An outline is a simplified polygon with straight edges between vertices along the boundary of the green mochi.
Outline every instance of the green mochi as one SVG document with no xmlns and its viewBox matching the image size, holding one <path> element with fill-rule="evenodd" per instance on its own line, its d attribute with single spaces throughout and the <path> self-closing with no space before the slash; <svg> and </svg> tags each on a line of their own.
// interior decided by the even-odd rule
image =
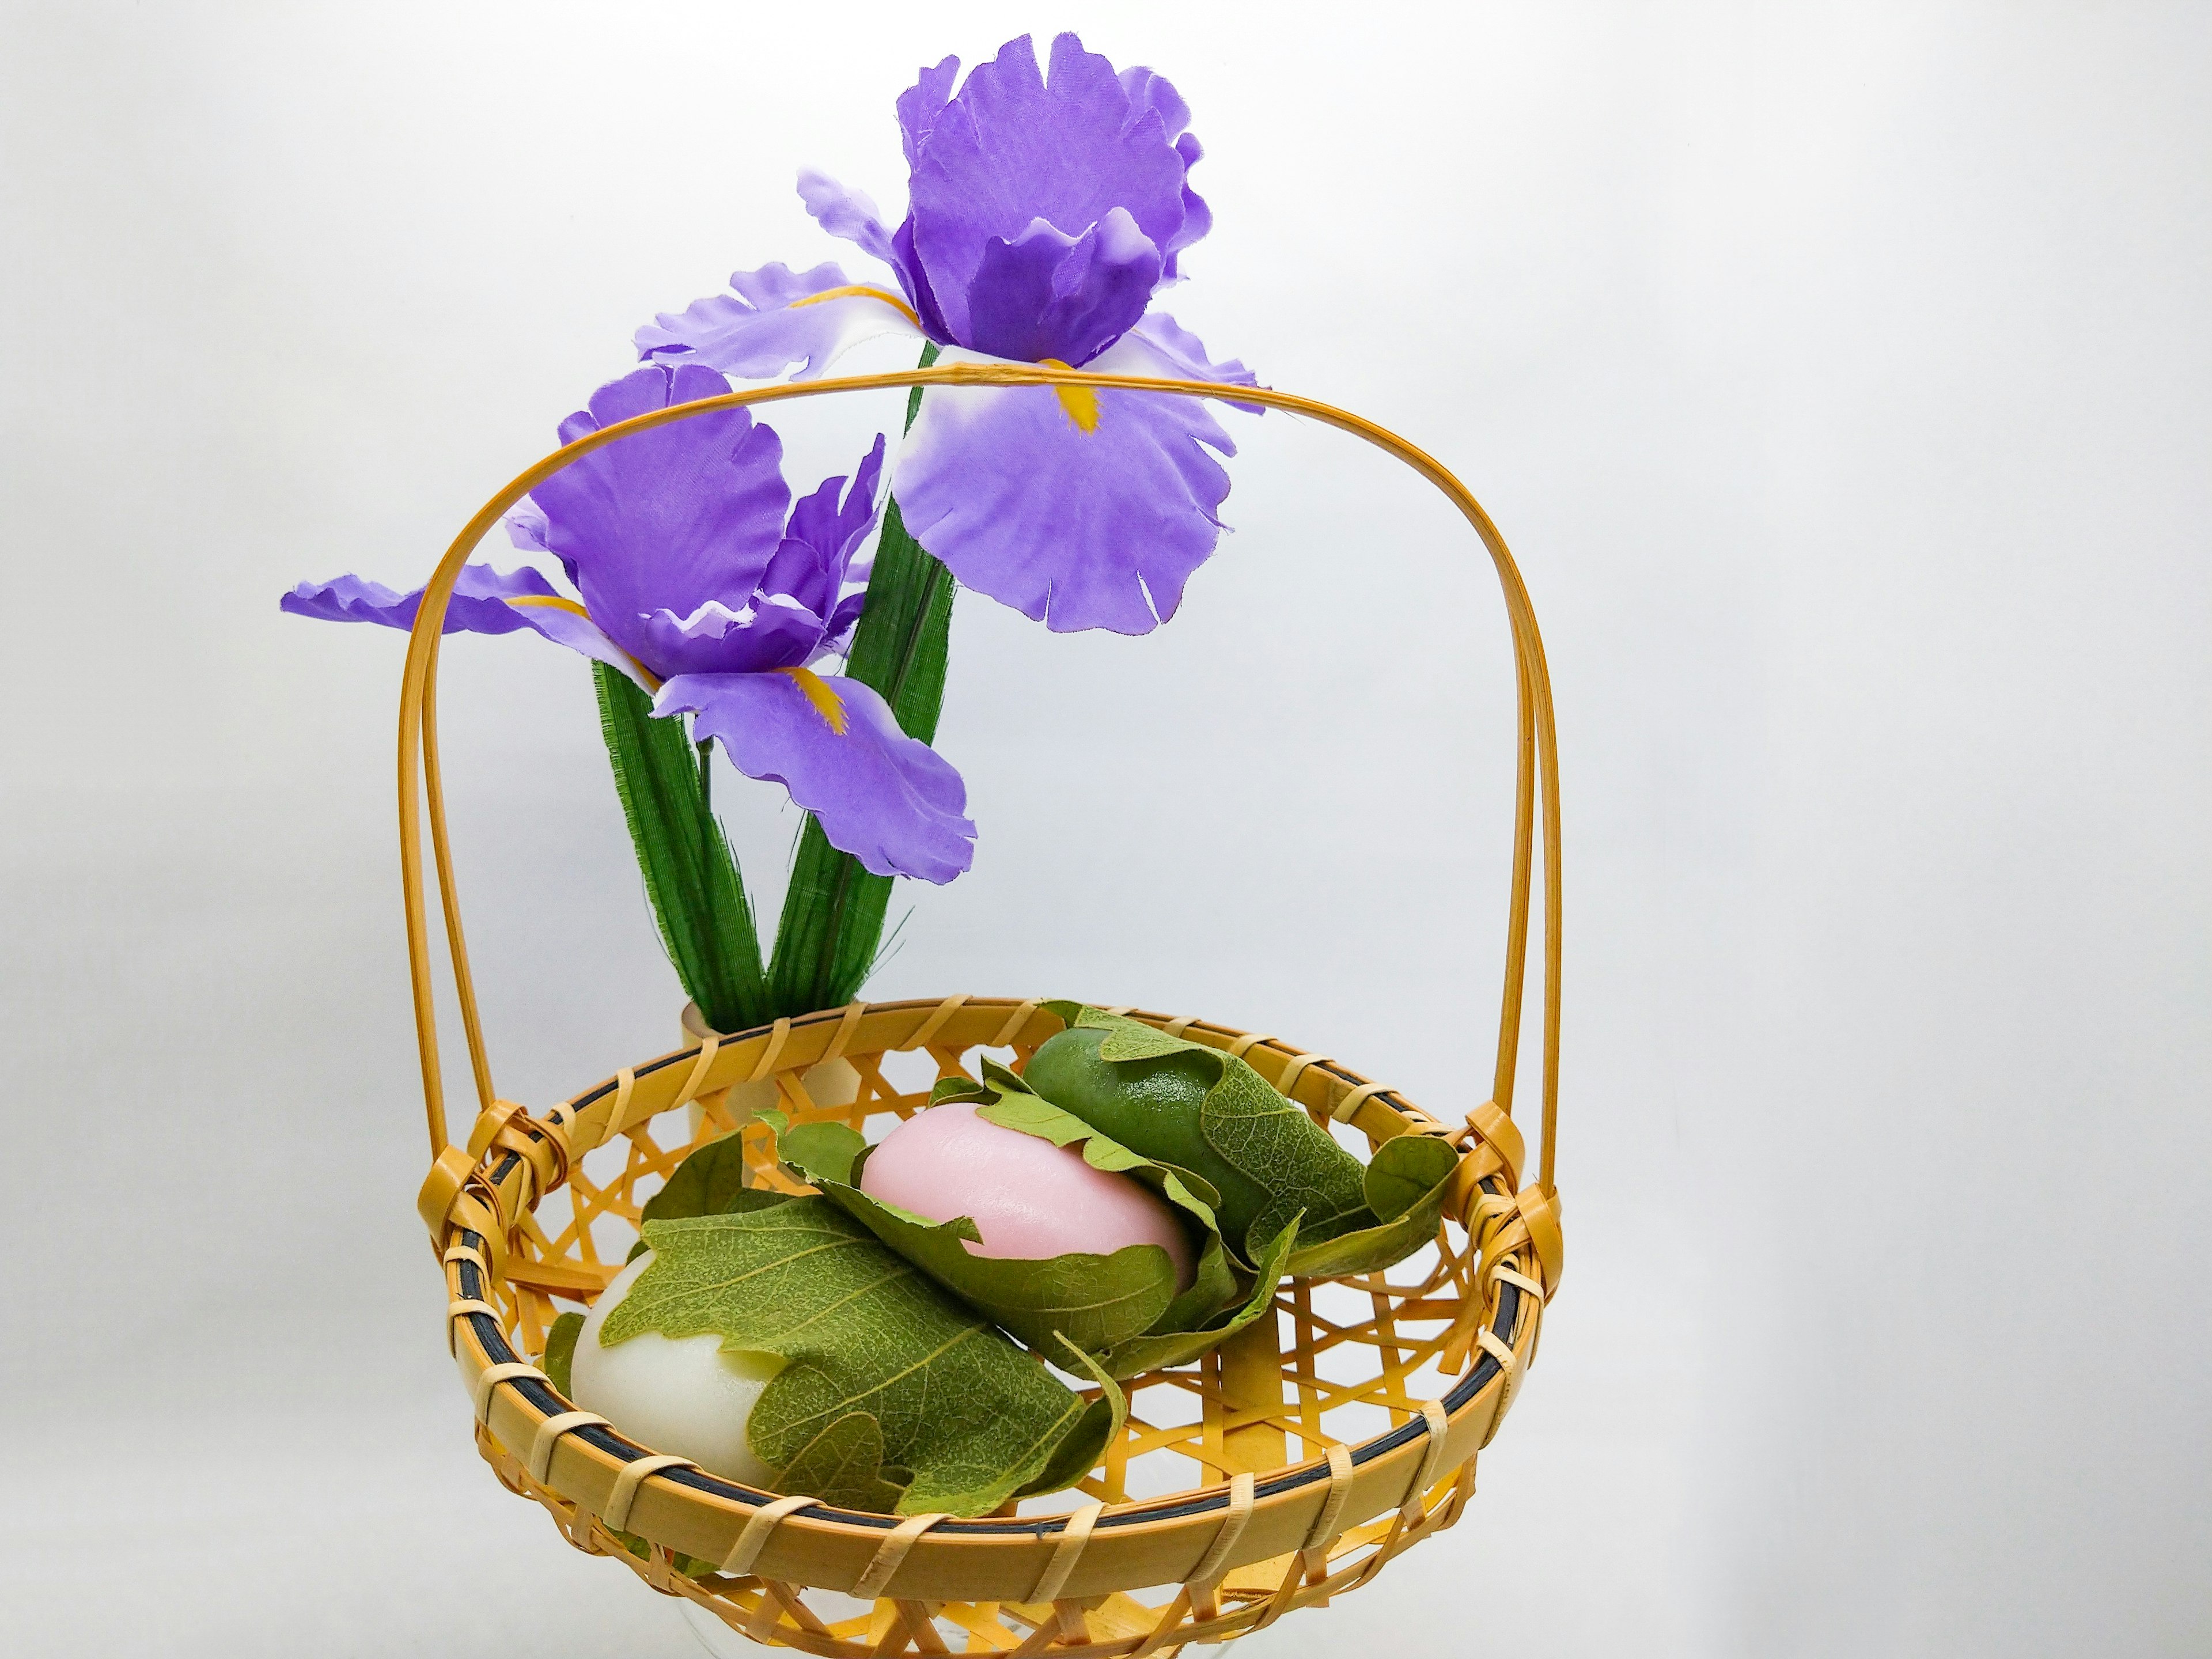
<svg viewBox="0 0 2212 1659">
<path fill-rule="evenodd" d="M 1195 1173 L 1217 1188 L 1221 1232 L 1247 1261 L 1295 1217 L 1302 1249 L 1376 1223 L 1364 1194 L 1364 1166 L 1300 1110 L 1277 1094 L 1244 1061 L 1218 1050 L 1165 1037 L 1123 1020 L 1108 1027 L 1093 1011 L 1083 1010 L 1083 1019 L 1040 1045 L 1022 1074 L 1028 1088 L 1134 1152 Z M 1170 1052 L 1116 1058 L 1115 1037 L 1137 1033 Z"/>
</svg>

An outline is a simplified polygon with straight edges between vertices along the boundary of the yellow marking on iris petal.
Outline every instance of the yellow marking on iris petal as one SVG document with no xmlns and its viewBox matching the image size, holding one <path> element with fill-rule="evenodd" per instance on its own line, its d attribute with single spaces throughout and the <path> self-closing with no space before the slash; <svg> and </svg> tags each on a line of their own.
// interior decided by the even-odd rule
<svg viewBox="0 0 2212 1659">
<path fill-rule="evenodd" d="M 514 597 L 504 600 L 510 606 L 532 606 L 562 610 L 592 622 L 589 613 L 580 603 L 556 595 Z M 630 656 L 629 660 L 640 678 L 653 690 L 657 691 L 664 682 L 635 658 Z"/>
<path fill-rule="evenodd" d="M 837 692 L 817 674 L 805 667 L 786 667 L 775 671 L 791 678 L 814 708 L 825 720 L 834 735 L 842 736 L 848 729 L 848 715 Z"/>
<path fill-rule="evenodd" d="M 1099 423 L 1100 413 L 1096 389 L 1091 387 L 1061 385 L 1053 388 L 1073 424 L 1085 433 L 1094 431 Z M 1060 360 L 1048 358 L 1039 360 L 1041 365 L 1071 370 L 1073 366 Z"/>
<path fill-rule="evenodd" d="M 901 297 L 880 288 L 865 284 L 853 284 L 832 288 L 793 301 L 788 308 L 795 308 L 847 297 L 872 297 L 890 305 L 902 313 L 917 330 L 922 326 L 916 311 Z"/>
</svg>

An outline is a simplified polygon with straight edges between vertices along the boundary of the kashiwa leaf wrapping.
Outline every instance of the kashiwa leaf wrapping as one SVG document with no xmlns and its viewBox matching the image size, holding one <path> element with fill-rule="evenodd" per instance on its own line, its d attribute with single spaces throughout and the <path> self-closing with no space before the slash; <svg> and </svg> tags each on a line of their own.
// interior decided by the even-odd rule
<svg viewBox="0 0 2212 1659">
<path fill-rule="evenodd" d="M 571 1371 L 573 1354 L 586 1316 L 572 1311 L 558 1315 L 549 1328 L 542 1368 L 559 1394 L 572 1397 Z"/>
<path fill-rule="evenodd" d="M 1070 1028 L 1042 1043 L 1023 1074 L 1028 1087 L 1139 1152 L 1190 1170 L 1218 1189 L 1220 1229 L 1233 1250 L 1255 1267 L 1268 1255 L 1285 1221 L 1298 1217 L 1297 1241 L 1284 1269 L 1292 1274 L 1323 1277 L 1374 1271 L 1401 1260 L 1434 1237 L 1456 1154 L 1431 1137 L 1406 1135 L 1386 1141 L 1365 1167 L 1239 1057 L 1073 1001 L 1046 1003 Z"/>
<path fill-rule="evenodd" d="M 966 1216 L 937 1223 L 860 1191 L 860 1175 L 871 1147 L 845 1125 L 817 1122 L 788 1131 L 778 1143 L 782 1158 L 880 1239 L 1033 1349 L 1059 1362 L 1063 1345 L 1092 1357 L 1108 1375 L 1117 1378 L 1194 1358 L 1266 1311 L 1297 1231 L 1294 1217 L 1262 1256 L 1261 1273 L 1242 1271 L 1225 1246 L 1214 1218 L 1215 1192 L 1191 1173 L 1135 1154 L 1077 1117 L 1034 1094 L 1012 1073 L 987 1061 L 981 1083 L 948 1079 L 933 1093 L 933 1104 L 963 1100 L 979 1103 L 979 1115 L 995 1125 L 1079 1149 L 1091 1167 L 1141 1181 L 1175 1206 L 1200 1243 L 1192 1285 L 1177 1293 L 1174 1265 L 1158 1245 L 1136 1244 L 1107 1254 L 1072 1253 L 1042 1260 L 983 1256 L 967 1249 L 981 1235 Z"/>
<path fill-rule="evenodd" d="M 641 1221 L 670 1220 L 768 1206 L 785 1201 L 790 1194 L 745 1186 L 745 1166 L 741 1135 L 728 1133 L 695 1149 L 678 1166 L 661 1189 L 644 1203 L 641 1214 Z"/>
<path fill-rule="evenodd" d="M 982 1514 L 1072 1468 L 1079 1479 L 1121 1425 L 1125 1408 L 1121 1392 L 1104 1373 L 1065 1346 L 1054 1360 L 1097 1381 L 1101 1399 L 1088 1402 L 825 1198 L 803 1196 L 718 1214 L 646 1222 L 643 1232 L 655 1258 L 602 1326 L 599 1340 L 611 1345 L 649 1330 L 674 1338 L 714 1332 L 726 1351 L 780 1355 L 787 1362 L 753 1406 L 747 1434 L 755 1453 L 779 1472 L 778 1490 L 809 1492 L 831 1504 L 905 1513 Z"/>
</svg>

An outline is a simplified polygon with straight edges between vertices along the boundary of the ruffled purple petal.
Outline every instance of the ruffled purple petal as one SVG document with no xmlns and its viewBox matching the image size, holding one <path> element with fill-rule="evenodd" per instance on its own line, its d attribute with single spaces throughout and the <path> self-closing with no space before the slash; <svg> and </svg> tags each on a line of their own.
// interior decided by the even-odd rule
<svg viewBox="0 0 2212 1659">
<path fill-rule="evenodd" d="M 1200 399 L 1121 391 L 1098 391 L 1091 430 L 1054 388 L 940 387 L 926 395 L 902 461 L 896 492 L 907 528 L 962 581 L 1060 632 L 1098 628 L 1141 635 L 1175 614 L 1188 575 L 1212 554 L 1223 528 L 1218 512 L 1231 487 L 1227 473 L 1208 451 L 1231 456 L 1235 446 Z M 1091 365 L 1101 373 L 1162 374 L 1159 349 L 1133 333 Z"/>
<path fill-rule="evenodd" d="M 975 349 L 1003 358 L 1032 362 L 1048 357 L 1080 366 L 1105 349 L 1143 316 L 1163 269 L 1159 252 L 1124 210 L 1117 206 L 1079 237 L 1071 238 L 1040 217 L 1012 243 L 995 237 L 988 241 L 969 293 L 969 337 Z"/>
<path fill-rule="evenodd" d="M 737 769 L 749 776 L 784 784 L 795 803 L 815 814 L 830 842 L 878 875 L 906 875 L 940 884 L 952 880 L 972 864 L 975 827 L 964 814 L 965 788 L 957 772 L 926 744 L 902 733 L 881 697 L 863 684 L 842 678 L 823 682 L 842 707 L 844 731 L 839 733 L 792 676 L 769 673 L 688 675 L 668 681 L 655 701 L 656 714 L 695 713 L 695 731 L 720 739 Z"/>
<path fill-rule="evenodd" d="M 825 479 L 817 490 L 794 506 L 785 530 L 786 539 L 805 542 L 816 550 L 822 566 L 842 577 L 851 555 L 874 526 L 880 507 L 878 494 L 886 448 L 886 438 L 880 433 L 852 475 L 850 489 L 843 489 L 848 479 L 842 476 Z"/>
<path fill-rule="evenodd" d="M 544 512 L 526 496 L 518 506 L 510 511 L 503 521 L 512 545 L 521 550 L 555 554 L 548 541 L 549 530 Z M 573 586 L 576 581 L 576 572 L 572 562 L 563 557 L 561 561 L 565 573 Z"/>
<path fill-rule="evenodd" d="M 550 553 L 546 538 L 548 532 L 544 514 L 526 497 L 509 512 L 503 521 L 512 545 L 521 550 Z"/>
<path fill-rule="evenodd" d="M 1188 184 L 1188 170 L 1202 158 L 1203 149 L 1195 136 L 1186 131 L 1192 115 L 1188 105 L 1165 77 L 1147 68 L 1136 66 L 1121 71 L 1119 79 L 1134 108 L 1152 110 L 1160 115 L 1164 132 L 1183 161 L 1186 176 L 1182 191 L 1183 223 L 1164 245 L 1164 283 L 1177 282 L 1176 257 L 1180 251 L 1201 239 L 1212 227 L 1210 209 Z"/>
<path fill-rule="evenodd" d="M 951 343 L 952 338 L 914 243 L 914 221 L 911 213 L 894 234 L 893 243 L 898 269 L 909 301 L 915 307 L 927 338 L 941 344 Z"/>
<path fill-rule="evenodd" d="M 830 477 L 794 506 L 782 542 L 759 584 L 761 596 L 788 597 L 819 617 L 829 617 L 851 574 L 851 557 L 876 524 L 886 439 L 880 434 L 852 476 L 849 489 L 844 475 Z"/>
<path fill-rule="evenodd" d="M 831 615 L 823 636 L 820 649 L 822 653 L 842 653 L 848 647 L 850 635 L 864 610 L 866 598 L 865 592 L 855 592 L 840 600 Z"/>
<path fill-rule="evenodd" d="M 546 516 L 546 545 L 574 568 L 586 608 L 616 641 L 659 674 L 678 667 L 654 660 L 654 636 L 641 625 L 645 616 L 665 610 L 685 617 L 712 600 L 736 611 L 746 604 L 779 544 L 790 495 L 781 472 L 781 445 L 776 434 L 743 408 L 717 411 L 624 437 L 574 463 L 538 486 L 532 498 Z M 712 369 L 690 364 L 674 368 L 651 365 L 599 389 L 589 405 L 565 423 L 586 433 L 648 410 L 726 392 L 726 381 Z"/>
<path fill-rule="evenodd" d="M 896 106 L 905 157 L 910 170 L 918 165 L 921 146 L 927 142 L 935 120 L 951 98 L 959 68 L 959 58 L 949 55 L 934 66 L 921 70 L 915 85 L 898 97 Z"/>
<path fill-rule="evenodd" d="M 641 654 L 666 677 L 748 673 L 804 665 L 814 653 L 825 628 L 822 614 L 786 597 L 756 594 L 751 604 L 738 611 L 712 601 L 685 617 L 663 609 L 640 619 L 638 626 L 647 649 Z"/>
<path fill-rule="evenodd" d="M 842 583 L 811 543 L 787 537 L 772 560 L 757 591 L 761 594 L 779 596 L 801 605 L 819 617 L 826 617 L 833 607 L 836 595 Z"/>
<path fill-rule="evenodd" d="M 1212 226 L 1212 216 L 1206 203 L 1186 182 L 1182 194 L 1185 211 L 1184 224 L 1167 246 L 1163 283 L 1170 283 L 1182 280 L 1178 266 L 1180 252 L 1207 235 Z M 1203 158 L 1203 148 L 1195 136 L 1186 131 L 1176 139 L 1176 147 L 1188 170 Z"/>
<path fill-rule="evenodd" d="M 864 192 L 849 190 L 830 176 L 811 168 L 802 168 L 798 176 L 798 190 L 807 212 L 830 234 L 853 243 L 878 259 L 896 268 L 897 264 L 887 229 L 872 199 Z"/>
<path fill-rule="evenodd" d="M 900 101 L 910 159 L 911 241 L 952 339 L 982 349 L 974 320 L 978 308 L 1004 304 L 977 290 L 993 240 L 1014 245 L 1041 218 L 1070 238 L 1079 237 L 1119 207 L 1155 251 L 1182 246 L 1186 164 L 1168 129 L 1164 112 L 1182 112 L 1179 99 L 1164 105 L 1149 81 L 1137 103 L 1106 58 L 1085 52 L 1070 33 L 1054 39 L 1048 80 L 1039 70 L 1029 36 L 1008 43 L 994 61 L 972 70 L 956 98 L 933 104 L 949 77 L 942 64 Z M 1060 339 L 1036 355 L 1080 362 L 1088 356 L 1079 339 Z M 1004 280 L 1007 267 L 996 265 L 991 281 Z"/>
<path fill-rule="evenodd" d="M 544 637 L 592 659 L 607 664 L 650 693 L 657 684 L 632 654 L 617 643 L 588 617 L 562 605 L 539 605 L 519 601 L 514 608 L 526 626 Z"/>
<path fill-rule="evenodd" d="M 440 631 L 502 635 L 533 626 L 520 611 L 510 609 L 505 601 L 518 597 L 557 598 L 556 591 L 541 573 L 526 566 L 505 574 L 489 565 L 470 564 L 460 571 Z M 322 620 L 375 623 L 400 629 L 412 629 L 423 590 L 421 586 L 404 593 L 352 574 L 322 583 L 303 582 L 283 596 L 279 605 L 284 612 Z"/>
<path fill-rule="evenodd" d="M 504 574 L 486 564 L 463 567 L 440 631 L 501 635 L 525 629 L 611 665 L 645 687 L 638 664 L 588 618 L 577 614 L 540 573 L 526 567 Z M 283 597 L 280 608 L 289 613 L 333 621 L 372 623 L 403 629 L 412 628 L 424 589 L 420 587 L 404 593 L 349 574 L 322 584 L 303 583 Z"/>
<path fill-rule="evenodd" d="M 1211 361 L 1200 337 L 1178 325 L 1170 315 L 1156 312 L 1149 314 L 1128 333 L 1115 357 L 1127 367 L 1126 372 L 1147 374 L 1160 377 L 1210 380 L 1224 384 L 1258 386 L 1256 375 L 1235 358 L 1218 365 Z M 1231 400 L 1231 406 L 1254 414 L 1264 413 L 1262 405 Z"/>
<path fill-rule="evenodd" d="M 833 289 L 853 286 L 837 264 L 827 262 L 801 274 L 778 264 L 732 276 L 734 294 L 707 296 L 679 313 L 663 313 L 634 336 L 641 358 L 698 363 L 743 379 L 775 379 L 791 364 L 801 365 L 794 378 L 805 380 L 823 374 L 840 354 L 862 340 L 886 334 L 917 334 L 914 323 L 884 298 L 859 293 L 804 304 L 794 303 Z"/>
</svg>

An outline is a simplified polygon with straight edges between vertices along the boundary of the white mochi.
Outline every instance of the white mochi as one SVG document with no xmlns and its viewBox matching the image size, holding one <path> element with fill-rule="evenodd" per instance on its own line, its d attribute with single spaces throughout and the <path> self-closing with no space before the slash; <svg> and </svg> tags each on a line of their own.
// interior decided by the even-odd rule
<svg viewBox="0 0 2212 1659">
<path fill-rule="evenodd" d="M 753 1452 L 745 1436 L 750 1416 L 763 1391 L 787 1363 L 782 1358 L 761 1353 L 722 1352 L 722 1338 L 711 1333 L 678 1338 L 643 1332 L 609 1347 L 598 1340 L 604 1321 L 655 1258 L 647 1250 L 615 1278 L 584 1320 L 572 1358 L 571 1395 L 579 1407 L 605 1415 L 623 1435 L 656 1451 L 684 1456 L 711 1473 L 754 1487 L 769 1485 L 775 1472 Z"/>
</svg>

